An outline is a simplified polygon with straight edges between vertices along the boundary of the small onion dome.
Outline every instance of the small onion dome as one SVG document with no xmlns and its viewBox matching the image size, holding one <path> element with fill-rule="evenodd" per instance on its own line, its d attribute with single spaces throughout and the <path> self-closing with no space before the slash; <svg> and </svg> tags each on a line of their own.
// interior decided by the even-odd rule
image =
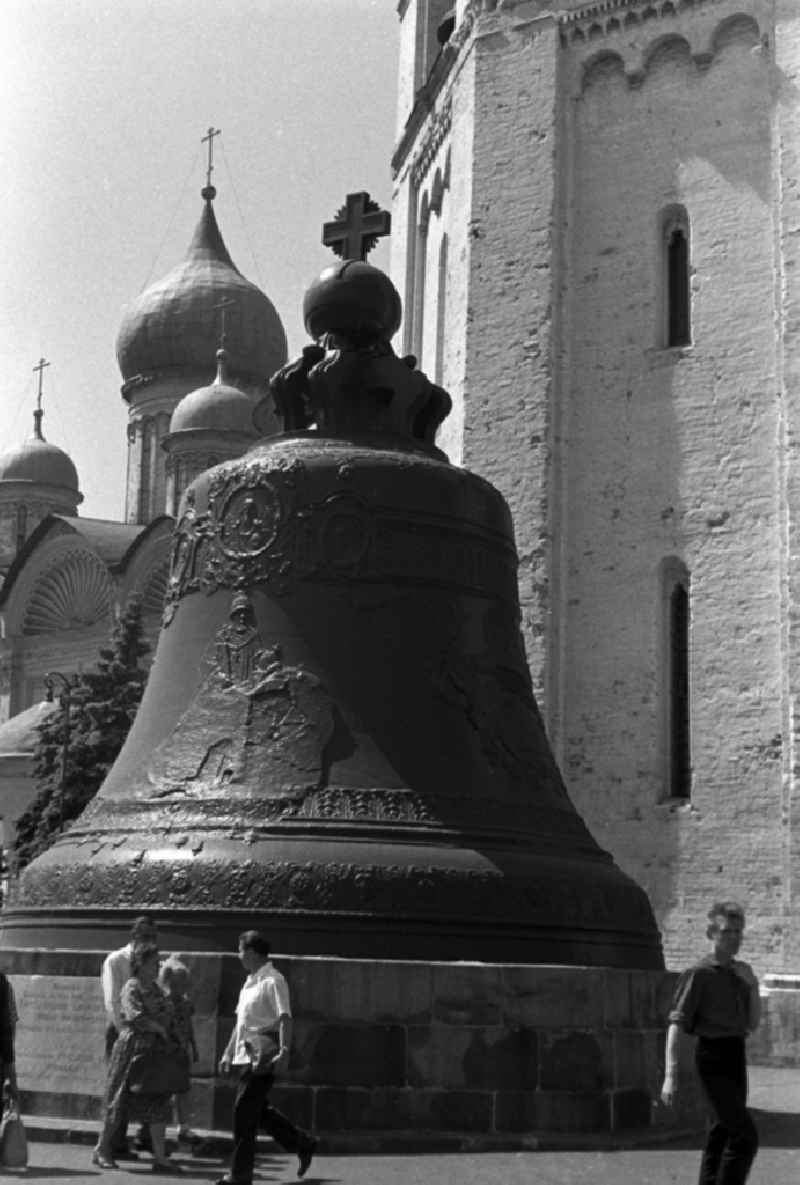
<svg viewBox="0 0 800 1185">
<path fill-rule="evenodd" d="M 78 476 L 74 464 L 68 455 L 57 446 L 46 441 L 41 434 L 40 421 L 41 413 L 35 413 L 35 428 L 33 437 L 9 448 L 0 455 L 0 482 L 18 482 L 66 489 L 75 494 L 80 502 Z"/>
<path fill-rule="evenodd" d="M 272 303 L 260 289 L 242 276 L 232 261 L 219 230 L 212 204 L 213 186 L 204 190 L 205 204 L 186 257 L 183 262 L 139 295 L 124 315 L 116 343 L 118 362 L 125 385 L 141 376 L 213 370 L 221 304 L 229 307 L 225 337 L 236 362 L 236 377 L 263 385 L 268 377 L 287 360 L 287 344 L 283 325 Z"/>
<path fill-rule="evenodd" d="M 382 271 L 363 261 L 349 260 L 326 267 L 308 289 L 304 297 L 303 312 L 305 327 L 311 336 L 317 339 L 328 333 L 364 335 L 390 339 L 399 327 L 402 315 L 402 306 L 399 294 L 389 278 Z"/>
<path fill-rule="evenodd" d="M 217 374 L 213 383 L 190 392 L 179 402 L 172 415 L 169 434 L 188 431 L 234 432 L 249 435 L 255 438 L 259 435 L 253 421 L 255 399 L 229 382 L 226 370 L 227 354 L 223 348 L 217 351 Z"/>
</svg>

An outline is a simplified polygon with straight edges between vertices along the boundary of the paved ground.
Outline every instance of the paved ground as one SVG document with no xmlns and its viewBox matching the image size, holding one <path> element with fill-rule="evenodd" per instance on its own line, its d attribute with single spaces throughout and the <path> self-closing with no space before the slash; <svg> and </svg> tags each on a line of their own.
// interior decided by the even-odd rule
<svg viewBox="0 0 800 1185">
<path fill-rule="evenodd" d="M 676 1144 L 622 1151 L 589 1151 L 354 1155 L 320 1153 L 304 1180 L 309 1185 L 591 1185 L 673 1185 L 693 1185 L 697 1177 L 698 1140 L 683 1140 Z M 751 1076 L 751 1100 L 762 1137 L 762 1148 L 750 1179 L 750 1185 L 797 1185 L 800 1180 L 800 1071 L 755 1069 Z M 145 1179 L 162 1185 L 177 1178 L 151 1173 L 147 1159 L 115 1172 L 101 1173 L 90 1165 L 90 1149 L 84 1144 L 33 1142 L 26 1178 L 81 1183 L 103 1179 L 103 1185 L 136 1185 Z M 269 1185 L 296 1180 L 296 1159 L 272 1151 L 260 1157 L 257 1181 Z M 185 1182 L 212 1183 L 222 1174 L 219 1160 L 182 1158 Z"/>
</svg>

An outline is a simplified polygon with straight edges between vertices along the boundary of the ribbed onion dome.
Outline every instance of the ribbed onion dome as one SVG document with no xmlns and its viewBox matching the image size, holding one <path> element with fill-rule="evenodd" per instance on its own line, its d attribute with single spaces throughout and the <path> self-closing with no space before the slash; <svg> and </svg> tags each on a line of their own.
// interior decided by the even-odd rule
<svg viewBox="0 0 800 1185">
<path fill-rule="evenodd" d="M 38 485 L 64 488 L 74 492 L 80 501 L 77 471 L 70 457 L 59 447 L 46 441 L 41 434 L 41 411 L 34 413 L 34 436 L 9 448 L 0 454 L 0 482 L 23 482 Z"/>
<path fill-rule="evenodd" d="M 233 432 L 252 436 L 254 440 L 259 434 L 253 422 L 254 398 L 229 382 L 227 370 L 228 361 L 226 350 L 220 348 L 217 352 L 217 373 L 214 382 L 191 392 L 182 399 L 173 412 L 170 424 L 170 434 L 189 431 Z"/>
<path fill-rule="evenodd" d="M 287 360 L 286 334 L 273 304 L 259 288 L 243 277 L 232 261 L 220 233 L 212 205 L 215 189 L 203 189 L 204 207 L 184 262 L 141 293 L 124 315 L 116 346 L 119 366 L 125 383 L 140 376 L 171 375 L 213 370 L 222 301 L 226 306 L 226 338 L 235 366 L 236 378 L 262 383 Z"/>
</svg>

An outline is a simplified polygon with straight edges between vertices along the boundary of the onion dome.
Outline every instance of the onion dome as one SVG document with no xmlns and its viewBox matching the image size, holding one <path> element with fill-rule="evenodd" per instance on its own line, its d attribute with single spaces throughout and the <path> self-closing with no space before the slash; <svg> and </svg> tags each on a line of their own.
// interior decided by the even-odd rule
<svg viewBox="0 0 800 1185">
<path fill-rule="evenodd" d="M 125 313 L 116 342 L 118 363 L 124 380 L 123 393 L 126 397 L 138 378 L 213 372 L 220 305 L 230 306 L 230 313 L 225 334 L 235 363 L 236 378 L 261 385 L 288 357 L 284 328 L 273 304 L 263 292 L 240 273 L 231 258 L 220 233 L 212 203 L 216 190 L 210 185 L 203 189 L 204 208 L 184 261 L 163 278 L 144 290 Z"/>
<path fill-rule="evenodd" d="M 257 437 L 258 433 L 253 421 L 254 398 L 229 382 L 227 371 L 227 351 L 221 348 L 217 352 L 217 373 L 214 382 L 191 392 L 182 399 L 174 410 L 170 424 L 170 434 L 190 431 L 233 432 Z"/>
<path fill-rule="evenodd" d="M 5 450 L 0 456 L 0 482 L 20 482 L 42 486 L 59 487 L 70 491 L 81 502 L 77 472 L 71 459 L 61 448 L 44 440 L 41 430 L 42 411 L 38 408 L 34 413 L 34 433 L 32 437 Z"/>
</svg>

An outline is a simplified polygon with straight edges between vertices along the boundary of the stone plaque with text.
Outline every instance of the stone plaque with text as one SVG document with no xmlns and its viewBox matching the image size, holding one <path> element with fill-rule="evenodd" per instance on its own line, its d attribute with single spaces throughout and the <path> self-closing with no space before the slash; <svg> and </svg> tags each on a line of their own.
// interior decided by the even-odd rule
<svg viewBox="0 0 800 1185">
<path fill-rule="evenodd" d="M 19 1085 L 22 1090 L 42 1090 L 44 1083 L 49 1092 L 102 1096 L 105 1083 L 104 1043 L 105 1015 L 101 986 L 98 978 L 11 975 L 19 1016 L 16 1038 L 16 1060 Z"/>
</svg>

